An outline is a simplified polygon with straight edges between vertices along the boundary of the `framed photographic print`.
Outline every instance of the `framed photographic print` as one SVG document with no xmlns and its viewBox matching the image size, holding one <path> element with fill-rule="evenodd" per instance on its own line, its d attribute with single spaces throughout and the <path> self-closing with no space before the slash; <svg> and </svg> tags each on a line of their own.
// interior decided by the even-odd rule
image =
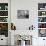
<svg viewBox="0 0 46 46">
<path fill-rule="evenodd" d="M 17 10 L 17 18 L 20 19 L 29 19 L 29 10 Z"/>
</svg>

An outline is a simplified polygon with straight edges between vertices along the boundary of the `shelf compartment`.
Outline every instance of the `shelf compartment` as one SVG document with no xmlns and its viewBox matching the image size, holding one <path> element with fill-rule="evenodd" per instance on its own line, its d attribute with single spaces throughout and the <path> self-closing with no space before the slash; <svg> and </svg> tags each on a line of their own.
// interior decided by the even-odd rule
<svg viewBox="0 0 46 46">
<path fill-rule="evenodd" d="M 46 23 L 38 23 L 38 28 L 46 28 Z"/>
<path fill-rule="evenodd" d="M 0 11 L 0 16 L 8 16 L 8 11 Z"/>
<path fill-rule="evenodd" d="M 8 23 L 0 23 L 0 30 L 8 30 Z"/>
<path fill-rule="evenodd" d="M 46 29 L 39 29 L 38 32 L 38 36 L 41 37 L 46 37 Z"/>
<path fill-rule="evenodd" d="M 0 3 L 0 10 L 8 10 L 8 3 Z"/>
<path fill-rule="evenodd" d="M 46 22 L 46 17 L 38 17 L 38 22 Z"/>
<path fill-rule="evenodd" d="M 38 16 L 46 16 L 46 11 L 38 11 Z"/>
<path fill-rule="evenodd" d="M 38 10 L 45 10 L 46 8 L 46 3 L 38 3 Z"/>
<path fill-rule="evenodd" d="M 0 17 L 0 22 L 8 22 L 8 17 Z"/>
<path fill-rule="evenodd" d="M 8 30 L 1 30 L 0 33 L 0 35 L 5 35 L 5 37 L 8 37 Z"/>
</svg>

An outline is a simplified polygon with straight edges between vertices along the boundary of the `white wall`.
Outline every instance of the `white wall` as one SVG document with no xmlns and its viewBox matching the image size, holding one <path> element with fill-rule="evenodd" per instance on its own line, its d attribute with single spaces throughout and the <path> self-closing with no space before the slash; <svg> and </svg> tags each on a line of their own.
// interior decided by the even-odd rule
<svg viewBox="0 0 46 46">
<path fill-rule="evenodd" d="M 11 15 L 13 16 L 11 18 L 13 23 L 14 22 L 16 26 L 17 30 L 27 30 L 29 28 L 29 26 L 31 26 L 32 24 L 36 26 L 36 24 L 33 24 L 33 23 L 35 23 L 35 22 L 37 23 L 37 16 L 36 15 L 37 15 L 37 2 L 36 3 L 30 0 L 16 0 L 11 2 L 11 3 L 13 3 L 13 4 L 11 4 Z M 17 19 L 17 10 L 29 10 L 29 19 Z M 13 2 L 14 2 L 14 3 Z M 33 3 L 32 2 L 33 2 Z M 33 5 L 32 4 L 33 4 Z"/>
<path fill-rule="evenodd" d="M 38 45 L 40 46 L 39 44 L 41 44 L 42 43 L 43 44 L 43 40 L 41 40 L 42 38 L 38 38 L 38 29 L 37 28 L 38 27 L 38 18 L 37 17 L 38 17 L 38 3 L 45 3 L 46 2 L 46 0 L 11 0 L 11 22 L 13 22 L 16 26 L 17 30 L 15 31 L 15 34 L 16 32 L 19 32 L 19 33 L 22 32 L 26 34 L 27 32 L 26 32 L 29 26 L 33 24 L 35 26 L 35 29 L 34 32 L 36 32 L 36 33 L 33 33 L 34 38 L 33 38 L 33 46 L 38 46 Z M 21 21 L 20 19 L 17 19 L 17 10 L 29 10 L 29 19 L 22 19 Z M 38 43 L 40 43 L 38 44 Z M 29 30 L 28 30 L 29 31 Z M 36 36 L 37 36 L 37 37 Z M 36 40 L 37 39 L 37 40 Z"/>
</svg>

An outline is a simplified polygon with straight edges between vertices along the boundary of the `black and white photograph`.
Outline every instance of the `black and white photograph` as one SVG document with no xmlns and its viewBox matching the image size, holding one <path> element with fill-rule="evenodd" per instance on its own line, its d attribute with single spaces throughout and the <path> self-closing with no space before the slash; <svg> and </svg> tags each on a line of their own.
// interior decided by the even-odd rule
<svg viewBox="0 0 46 46">
<path fill-rule="evenodd" d="M 29 19 L 29 10 L 17 10 L 17 18 L 20 19 Z"/>
</svg>

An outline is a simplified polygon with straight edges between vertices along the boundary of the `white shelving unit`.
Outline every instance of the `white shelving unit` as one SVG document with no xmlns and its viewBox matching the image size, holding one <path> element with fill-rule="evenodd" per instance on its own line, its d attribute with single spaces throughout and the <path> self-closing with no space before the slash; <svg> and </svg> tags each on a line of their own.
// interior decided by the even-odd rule
<svg viewBox="0 0 46 46">
<path fill-rule="evenodd" d="M 39 3 L 38 6 L 38 28 L 39 34 L 41 34 L 41 36 L 39 37 L 46 37 L 46 35 L 44 34 L 42 34 L 39 32 L 44 31 L 46 31 L 46 3 Z M 40 9 L 41 8 L 43 9 Z M 44 36 L 42 36 L 42 35 L 43 35 Z M 45 33 L 46 33 L 46 32 L 45 32 Z"/>
<path fill-rule="evenodd" d="M 8 45 L 8 22 L 9 24 L 8 19 L 9 19 L 8 16 L 8 3 L 0 3 L 0 37 L 1 35 L 0 40 L 0 45 Z M 6 6 L 6 7 L 5 8 L 5 6 Z M 3 28 L 4 28 L 4 29 L 3 30 Z"/>
</svg>

